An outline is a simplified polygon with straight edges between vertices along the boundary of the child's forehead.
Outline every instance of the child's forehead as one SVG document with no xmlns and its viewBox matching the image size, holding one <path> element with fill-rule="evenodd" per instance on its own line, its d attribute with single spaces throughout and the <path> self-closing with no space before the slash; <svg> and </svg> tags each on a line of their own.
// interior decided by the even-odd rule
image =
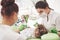
<svg viewBox="0 0 60 40">
<path fill-rule="evenodd" d="M 44 25 L 38 25 L 38 27 L 44 27 Z"/>
<path fill-rule="evenodd" d="M 39 31 L 41 29 L 36 28 L 35 31 Z"/>
<path fill-rule="evenodd" d="M 40 29 L 44 29 L 46 27 L 43 25 L 38 25 L 39 30 Z"/>
</svg>

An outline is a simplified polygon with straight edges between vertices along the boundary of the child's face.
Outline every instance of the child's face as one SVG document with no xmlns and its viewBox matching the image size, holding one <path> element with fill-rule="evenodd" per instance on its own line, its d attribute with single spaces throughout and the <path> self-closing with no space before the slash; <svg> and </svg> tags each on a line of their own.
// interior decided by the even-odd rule
<svg viewBox="0 0 60 40">
<path fill-rule="evenodd" d="M 40 36 L 40 34 L 39 29 L 36 29 L 35 32 L 35 37 L 39 38 Z"/>
<path fill-rule="evenodd" d="M 40 37 L 48 32 L 46 29 L 43 25 L 39 25 L 35 30 L 35 37 L 39 38 Z"/>
</svg>

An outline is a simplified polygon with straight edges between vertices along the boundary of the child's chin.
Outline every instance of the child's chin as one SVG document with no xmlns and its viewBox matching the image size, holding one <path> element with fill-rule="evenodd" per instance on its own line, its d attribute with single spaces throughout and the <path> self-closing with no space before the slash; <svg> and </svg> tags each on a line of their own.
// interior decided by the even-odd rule
<svg viewBox="0 0 60 40">
<path fill-rule="evenodd" d="M 35 35 L 36 39 L 37 38 L 41 37 L 39 35 Z"/>
</svg>

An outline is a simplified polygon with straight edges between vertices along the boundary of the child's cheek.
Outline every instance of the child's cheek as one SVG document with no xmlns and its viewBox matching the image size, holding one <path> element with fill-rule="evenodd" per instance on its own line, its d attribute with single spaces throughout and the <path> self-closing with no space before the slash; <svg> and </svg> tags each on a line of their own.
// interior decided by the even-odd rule
<svg viewBox="0 0 60 40">
<path fill-rule="evenodd" d="M 35 31 L 35 37 L 40 37 L 40 33 L 37 31 Z"/>
</svg>

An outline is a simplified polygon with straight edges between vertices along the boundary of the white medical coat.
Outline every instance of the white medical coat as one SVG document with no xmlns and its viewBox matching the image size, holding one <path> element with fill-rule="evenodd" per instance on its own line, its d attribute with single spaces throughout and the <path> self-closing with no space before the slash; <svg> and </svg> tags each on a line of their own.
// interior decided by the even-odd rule
<svg viewBox="0 0 60 40">
<path fill-rule="evenodd" d="M 11 30 L 9 26 L 0 24 L 0 40 L 21 40 L 19 38 L 19 34 Z"/>
<path fill-rule="evenodd" d="M 55 12 L 54 12 L 52 9 L 48 15 L 48 22 L 47 20 L 47 16 L 46 16 L 42 19 L 44 20 L 43 23 L 48 30 L 52 27 L 54 27 L 54 25 L 59 32 L 60 30 L 60 14 Z"/>
</svg>

